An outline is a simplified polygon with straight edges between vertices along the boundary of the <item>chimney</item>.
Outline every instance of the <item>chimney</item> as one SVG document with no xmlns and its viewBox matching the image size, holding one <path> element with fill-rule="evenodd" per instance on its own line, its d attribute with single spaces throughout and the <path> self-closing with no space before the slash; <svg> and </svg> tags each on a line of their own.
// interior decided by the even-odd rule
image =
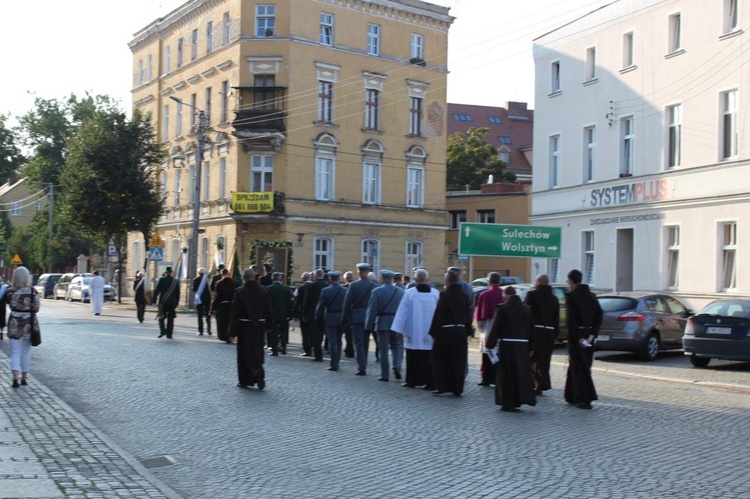
<svg viewBox="0 0 750 499">
<path fill-rule="evenodd" d="M 508 116 L 523 117 L 527 117 L 528 113 L 528 108 L 526 102 L 518 102 L 510 101 L 506 103 L 506 111 Z"/>
</svg>

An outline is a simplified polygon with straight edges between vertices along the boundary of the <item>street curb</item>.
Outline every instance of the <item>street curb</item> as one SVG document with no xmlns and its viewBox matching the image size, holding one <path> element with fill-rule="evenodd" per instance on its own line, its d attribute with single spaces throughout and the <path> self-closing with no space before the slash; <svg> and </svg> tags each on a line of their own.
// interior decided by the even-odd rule
<svg viewBox="0 0 750 499">
<path fill-rule="evenodd" d="M 43 392 L 52 399 L 73 416 L 88 430 L 95 434 L 97 438 L 101 439 L 109 448 L 115 452 L 138 473 L 149 481 L 167 497 L 171 499 L 182 499 L 182 497 L 170 487 L 141 464 L 136 458 L 131 455 L 98 429 L 93 423 L 84 416 L 80 414 L 45 385 L 35 378 L 31 372 L 29 376 L 34 383 L 34 389 Z M 0 349 L 0 355 L 9 361 L 8 356 Z"/>
<path fill-rule="evenodd" d="M 737 393 L 750 394 L 750 386 L 715 382 L 692 380 L 673 378 L 651 375 L 638 374 L 630 372 L 622 371 L 606 368 L 593 367 L 591 370 L 622 377 L 631 377 L 655 381 L 677 383 L 704 387 Z M 567 363 L 553 361 L 551 364 L 561 367 L 566 367 Z"/>
</svg>

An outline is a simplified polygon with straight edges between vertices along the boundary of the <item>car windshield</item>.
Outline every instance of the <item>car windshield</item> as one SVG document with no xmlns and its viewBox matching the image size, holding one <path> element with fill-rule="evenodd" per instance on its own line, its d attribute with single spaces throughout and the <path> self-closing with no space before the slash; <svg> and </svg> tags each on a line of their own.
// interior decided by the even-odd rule
<svg viewBox="0 0 750 499">
<path fill-rule="evenodd" d="M 697 315 L 716 315 L 728 317 L 737 317 L 750 319 L 750 301 L 738 301 L 733 300 L 729 301 L 716 301 L 703 308 Z"/>
<path fill-rule="evenodd" d="M 619 311 L 632 310 L 636 308 L 637 304 L 637 300 L 627 297 L 599 297 L 598 300 L 601 307 L 604 312 L 615 312 Z"/>
<path fill-rule="evenodd" d="M 85 285 L 89 285 L 91 280 L 91 278 L 89 277 L 86 277 L 82 278 L 82 284 Z"/>
</svg>

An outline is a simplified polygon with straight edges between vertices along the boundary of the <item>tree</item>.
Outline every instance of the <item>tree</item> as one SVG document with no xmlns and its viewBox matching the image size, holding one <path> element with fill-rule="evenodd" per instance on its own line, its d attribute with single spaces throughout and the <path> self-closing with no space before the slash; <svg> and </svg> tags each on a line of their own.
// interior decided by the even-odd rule
<svg viewBox="0 0 750 499">
<path fill-rule="evenodd" d="M 128 231 L 141 231 L 147 240 L 162 211 L 163 201 L 154 171 L 166 156 L 165 146 L 157 140 L 149 118 L 136 109 L 130 121 L 121 111 L 110 109 L 96 109 L 92 116 L 83 122 L 69 143 L 70 155 L 60 175 L 62 190 L 62 214 L 67 223 L 100 242 L 106 242 L 113 239 L 122 255 L 122 243 Z"/>
<path fill-rule="evenodd" d="M 17 139 L 12 130 L 6 126 L 7 117 L 0 114 L 0 184 L 6 183 L 9 179 L 19 168 L 22 164 L 24 159 L 16 143 Z"/>
<path fill-rule="evenodd" d="M 516 178 L 515 174 L 504 171 L 506 165 L 498 157 L 497 149 L 486 141 L 490 129 L 486 127 L 478 128 L 471 127 L 466 133 L 455 133 L 449 136 L 447 144 L 447 190 L 452 191 L 464 190 L 467 184 L 473 190 L 479 189 L 482 183 L 486 183 L 489 176 L 493 174 L 495 181 L 506 182 L 514 182 Z"/>
</svg>

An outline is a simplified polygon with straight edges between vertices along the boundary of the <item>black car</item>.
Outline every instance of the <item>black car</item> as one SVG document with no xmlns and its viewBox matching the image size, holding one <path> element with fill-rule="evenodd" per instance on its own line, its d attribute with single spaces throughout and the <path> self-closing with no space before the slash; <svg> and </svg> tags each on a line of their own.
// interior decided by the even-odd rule
<svg viewBox="0 0 750 499">
<path fill-rule="evenodd" d="M 685 353 L 695 367 L 706 367 L 712 358 L 745 361 L 750 360 L 750 299 L 720 299 L 709 304 L 688 320 L 682 340 Z"/>
<path fill-rule="evenodd" d="M 63 274 L 59 273 L 45 273 L 40 276 L 38 282 L 34 286 L 35 290 L 44 298 L 46 298 L 53 295 L 54 287 L 59 279 Z"/>
</svg>

